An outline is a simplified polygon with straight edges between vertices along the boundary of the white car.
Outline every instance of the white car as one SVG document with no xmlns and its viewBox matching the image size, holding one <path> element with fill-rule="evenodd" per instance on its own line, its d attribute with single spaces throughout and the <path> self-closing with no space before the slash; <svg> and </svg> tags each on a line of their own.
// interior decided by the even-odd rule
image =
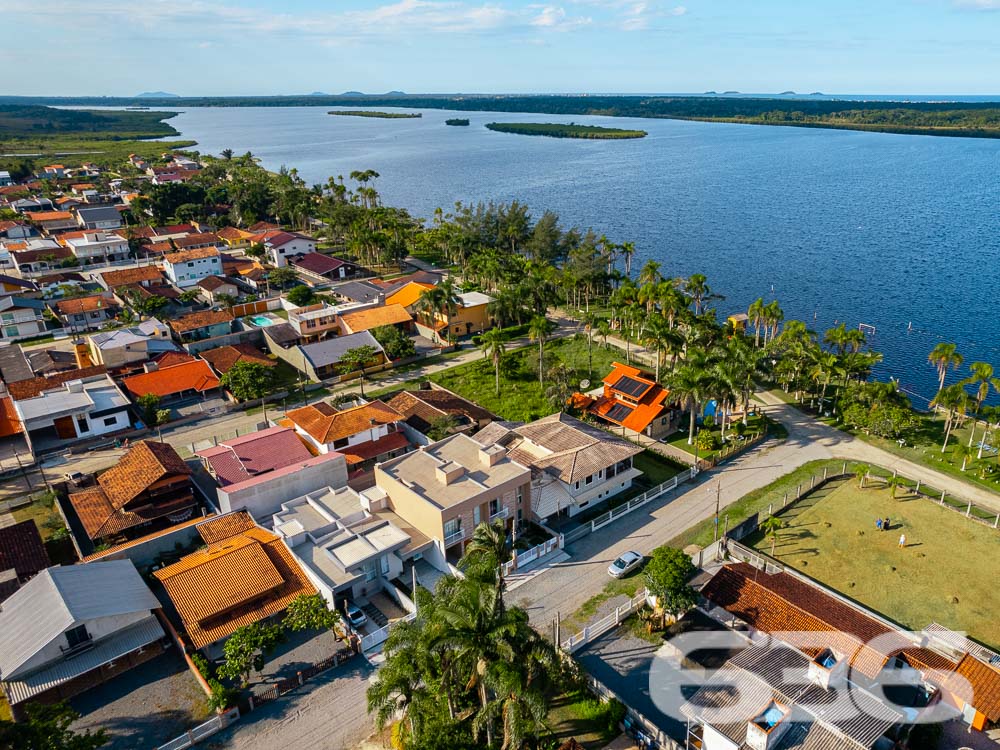
<svg viewBox="0 0 1000 750">
<path fill-rule="evenodd" d="M 368 620 L 367 616 L 360 608 L 353 604 L 348 603 L 346 612 L 348 621 L 353 628 L 357 630 L 366 624 Z"/>
<path fill-rule="evenodd" d="M 627 575 L 640 566 L 644 559 L 643 555 L 635 551 L 628 551 L 619 556 L 609 567 L 608 572 L 611 577 L 616 578 L 621 578 Z"/>
</svg>

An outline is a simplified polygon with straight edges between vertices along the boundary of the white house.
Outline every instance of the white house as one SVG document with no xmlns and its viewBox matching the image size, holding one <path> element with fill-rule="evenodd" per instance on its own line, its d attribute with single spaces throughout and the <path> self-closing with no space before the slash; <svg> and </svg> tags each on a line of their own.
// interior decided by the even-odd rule
<svg viewBox="0 0 1000 750">
<path fill-rule="evenodd" d="M 475 440 L 487 445 L 497 444 L 506 447 L 512 459 L 532 469 L 532 513 L 542 520 L 557 514 L 574 515 L 629 489 L 633 480 L 643 473 L 632 466 L 632 458 L 643 450 L 627 441 L 563 413 L 559 413 L 522 425 L 494 421 L 476 434 Z"/>
<path fill-rule="evenodd" d="M 286 266 L 289 258 L 314 252 L 316 248 L 316 241 L 306 236 L 279 230 L 271 230 L 254 236 L 250 239 L 250 243 L 263 245 L 269 263 L 278 268 Z"/>
<path fill-rule="evenodd" d="M 10 186 L 14 183 L 9 172 L 10 171 L 0 171 L 0 187 Z"/>
<path fill-rule="evenodd" d="M 94 364 L 115 368 L 138 362 L 143 362 L 162 353 L 177 349 L 172 340 L 170 328 L 155 318 L 141 322 L 137 326 L 98 333 L 87 339 L 91 359 Z"/>
<path fill-rule="evenodd" d="M 16 719 L 24 718 L 23 706 L 29 701 L 51 702 L 71 697 L 153 658 L 162 653 L 165 633 L 155 613 L 161 606 L 129 559 L 46 568 L 8 598 L 0 611 L 0 684 Z"/>
<path fill-rule="evenodd" d="M 46 327 L 44 314 L 46 309 L 44 301 L 11 295 L 0 297 L 0 341 L 14 341 L 44 334 Z"/>
<path fill-rule="evenodd" d="M 129 245 L 127 240 L 116 234 L 101 230 L 85 230 L 80 232 L 73 232 L 63 236 L 63 240 L 81 264 L 96 263 L 124 260 L 128 258 L 129 250 Z"/>
<path fill-rule="evenodd" d="M 180 287 L 192 287 L 207 276 L 222 276 L 222 260 L 220 251 L 215 247 L 206 247 L 169 254 L 164 257 L 164 271 L 171 282 Z"/>
</svg>

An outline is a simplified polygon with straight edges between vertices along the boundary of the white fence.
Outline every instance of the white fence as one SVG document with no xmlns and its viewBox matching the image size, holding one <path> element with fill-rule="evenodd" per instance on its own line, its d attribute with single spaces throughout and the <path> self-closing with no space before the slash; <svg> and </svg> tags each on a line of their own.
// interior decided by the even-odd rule
<svg viewBox="0 0 1000 750">
<path fill-rule="evenodd" d="M 365 652 L 374 649 L 382 644 L 387 639 L 392 628 L 397 623 L 411 621 L 416 618 L 416 613 L 413 612 L 400 619 L 392 622 L 379 629 L 362 637 L 361 640 L 361 650 Z"/>
<path fill-rule="evenodd" d="M 556 537 L 548 540 L 527 550 L 516 553 L 512 559 L 501 566 L 502 575 L 506 576 L 530 563 L 547 555 L 554 551 L 563 547 L 563 537 L 561 534 Z"/>
<path fill-rule="evenodd" d="M 625 605 L 617 607 L 615 612 L 586 627 L 566 640 L 562 642 L 561 647 L 566 652 L 571 654 L 594 639 L 616 627 L 631 614 L 643 606 L 649 591 L 644 588 Z"/>
<path fill-rule="evenodd" d="M 211 736 L 232 724 L 240 717 L 239 709 L 234 707 L 189 730 L 184 734 L 165 744 L 158 747 L 157 750 L 184 750 Z"/>
</svg>

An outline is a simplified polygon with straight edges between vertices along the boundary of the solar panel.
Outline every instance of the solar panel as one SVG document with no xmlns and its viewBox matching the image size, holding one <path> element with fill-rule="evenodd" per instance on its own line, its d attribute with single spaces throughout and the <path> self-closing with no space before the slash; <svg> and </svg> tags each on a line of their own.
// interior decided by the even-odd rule
<svg viewBox="0 0 1000 750">
<path fill-rule="evenodd" d="M 637 398 L 648 389 L 651 385 L 627 376 L 623 376 L 613 385 L 613 389 L 632 397 Z"/>
<path fill-rule="evenodd" d="M 606 414 L 607 418 L 613 421 L 621 422 L 629 416 L 633 412 L 633 408 L 622 404 L 617 404 Z"/>
</svg>

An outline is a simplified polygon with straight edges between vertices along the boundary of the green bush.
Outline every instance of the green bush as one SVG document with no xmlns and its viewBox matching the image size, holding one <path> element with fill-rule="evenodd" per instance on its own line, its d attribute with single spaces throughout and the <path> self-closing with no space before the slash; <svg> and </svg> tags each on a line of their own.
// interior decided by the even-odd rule
<svg viewBox="0 0 1000 750">
<path fill-rule="evenodd" d="M 191 660 L 201 675 L 206 681 L 211 680 L 214 676 L 213 670 L 208 660 L 199 653 L 195 653 L 191 654 Z"/>
<path fill-rule="evenodd" d="M 717 442 L 715 434 L 707 429 L 701 429 L 696 436 L 697 445 L 700 451 L 707 452 L 715 449 Z"/>
<path fill-rule="evenodd" d="M 576 712 L 581 720 L 593 723 L 597 728 L 607 736 L 614 736 L 618 734 L 620 724 L 626 715 L 626 706 L 616 699 L 605 702 L 595 697 L 583 697 L 576 705 Z"/>
<path fill-rule="evenodd" d="M 226 709 L 235 703 L 239 693 L 237 689 L 228 687 L 224 685 L 216 679 L 209 679 L 208 683 L 212 693 L 208 699 L 209 708 L 214 711 L 221 711 Z"/>
</svg>

